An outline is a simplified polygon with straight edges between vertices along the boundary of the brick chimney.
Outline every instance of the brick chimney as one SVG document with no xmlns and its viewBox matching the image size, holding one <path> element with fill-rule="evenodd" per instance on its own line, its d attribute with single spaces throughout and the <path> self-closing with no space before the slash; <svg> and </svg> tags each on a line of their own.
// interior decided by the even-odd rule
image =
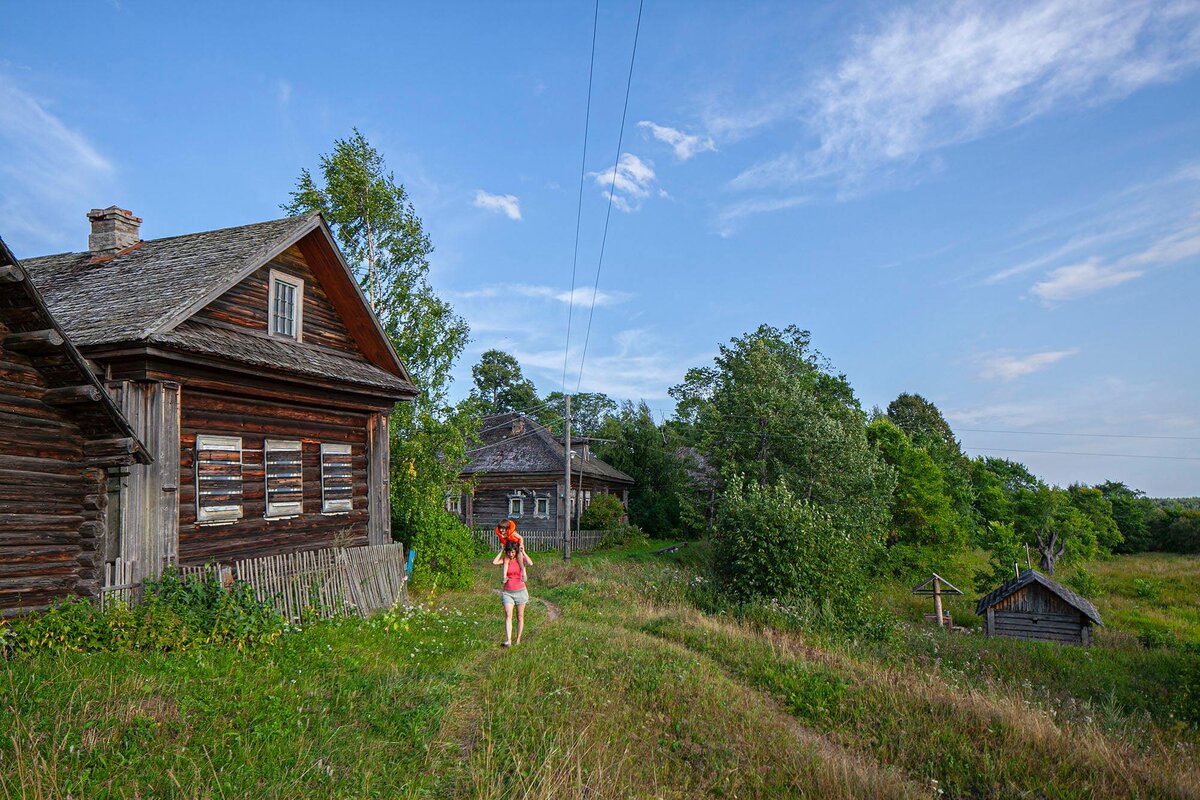
<svg viewBox="0 0 1200 800">
<path fill-rule="evenodd" d="M 92 209 L 87 216 L 91 224 L 91 231 L 88 242 L 89 251 L 103 255 L 110 255 L 140 242 L 139 229 L 142 219 L 135 216 L 130 211 L 113 206 L 103 209 Z"/>
</svg>

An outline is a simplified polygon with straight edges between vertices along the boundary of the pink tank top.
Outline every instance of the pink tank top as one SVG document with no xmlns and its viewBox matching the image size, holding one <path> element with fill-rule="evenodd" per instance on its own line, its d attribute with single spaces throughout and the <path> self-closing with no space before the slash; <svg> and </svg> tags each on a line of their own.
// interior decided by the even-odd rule
<svg viewBox="0 0 1200 800">
<path fill-rule="evenodd" d="M 507 561 L 506 572 L 507 579 L 504 584 L 503 588 L 507 591 L 519 591 L 525 588 L 525 583 L 522 579 L 522 567 L 518 559 L 511 559 Z"/>
</svg>

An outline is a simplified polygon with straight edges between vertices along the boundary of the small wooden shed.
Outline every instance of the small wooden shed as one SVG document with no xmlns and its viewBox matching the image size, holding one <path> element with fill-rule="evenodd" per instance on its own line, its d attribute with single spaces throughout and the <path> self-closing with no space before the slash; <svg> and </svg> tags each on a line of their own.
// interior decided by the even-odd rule
<svg viewBox="0 0 1200 800">
<path fill-rule="evenodd" d="M 1103 625 L 1098 611 L 1091 602 L 1035 570 L 1028 569 L 982 598 L 977 605 L 977 614 L 985 617 L 985 635 L 1090 645 L 1092 641 L 1092 625 Z"/>
</svg>

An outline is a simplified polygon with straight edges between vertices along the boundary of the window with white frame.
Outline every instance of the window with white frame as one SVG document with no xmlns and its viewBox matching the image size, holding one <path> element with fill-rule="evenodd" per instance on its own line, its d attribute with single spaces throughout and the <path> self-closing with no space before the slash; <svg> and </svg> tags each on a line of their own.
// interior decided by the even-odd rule
<svg viewBox="0 0 1200 800">
<path fill-rule="evenodd" d="M 509 507 L 508 511 L 510 517 L 514 518 L 522 516 L 523 512 L 523 504 L 524 498 L 521 492 L 513 495 L 509 495 L 508 501 Z"/>
<path fill-rule="evenodd" d="M 461 493 L 447 492 L 445 496 L 445 508 L 447 512 L 460 516 L 462 512 L 462 498 Z"/>
<path fill-rule="evenodd" d="M 550 498 L 547 496 L 539 496 L 534 499 L 535 504 L 534 511 L 534 517 L 549 518 L 549 502 Z"/>
<path fill-rule="evenodd" d="M 303 496 L 302 447 L 300 441 L 265 440 L 264 445 L 264 464 L 266 507 L 265 516 L 269 518 L 290 517 L 300 515 L 303 509 Z"/>
<path fill-rule="evenodd" d="M 353 495 L 352 453 L 350 444 L 337 444 L 323 443 L 321 450 L 322 513 L 340 513 L 352 511 Z"/>
<path fill-rule="evenodd" d="M 269 296 L 269 332 L 274 335 L 292 338 L 298 341 L 302 340 L 304 280 L 273 269 L 270 273 Z"/>
<path fill-rule="evenodd" d="M 194 460 L 196 487 L 196 518 L 198 523 L 208 524 L 231 523 L 242 518 L 243 506 L 242 473 L 242 448 L 241 439 L 237 437 L 206 435 L 197 435 Z"/>
</svg>

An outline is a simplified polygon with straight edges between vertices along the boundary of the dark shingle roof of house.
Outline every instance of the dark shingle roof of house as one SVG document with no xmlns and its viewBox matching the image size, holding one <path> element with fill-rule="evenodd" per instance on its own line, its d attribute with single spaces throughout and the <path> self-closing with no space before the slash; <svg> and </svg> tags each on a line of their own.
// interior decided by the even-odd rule
<svg viewBox="0 0 1200 800">
<path fill-rule="evenodd" d="M 23 262 L 66 332 L 77 345 L 84 346 L 143 340 L 216 287 L 232 282 L 249 264 L 262 259 L 276 244 L 310 224 L 308 217 L 293 217 L 260 223 L 140 242 L 105 261 L 93 263 L 95 253 L 67 253 L 28 259 Z"/>
<path fill-rule="evenodd" d="M 221 357 L 249 365 L 320 377 L 331 377 L 349 383 L 407 394 L 416 392 L 410 381 L 387 372 L 368 361 L 249 333 L 229 331 L 191 321 L 181 321 L 193 307 L 218 290 L 229 287 L 321 223 L 315 214 L 140 242 L 104 260 L 93 253 L 67 253 L 31 259 L 24 263 L 69 337 L 82 347 L 123 343 L 156 344 L 172 349 Z"/>
<path fill-rule="evenodd" d="M 4 241 L 0 238 L 0 266 L 15 273 L 0 281 L 0 323 L 8 334 L 51 330 L 62 336 L 62 343 L 51 353 L 34 352 L 28 357 L 51 389 L 90 384 L 96 391 L 97 401 L 73 404 L 74 420 L 89 438 L 127 438 L 133 440 L 132 459 L 138 463 L 147 464 L 153 460 L 123 414 L 48 308 L 44 299 L 21 262 L 16 259 Z"/>
<path fill-rule="evenodd" d="M 515 413 L 506 413 L 485 417 L 482 421 L 480 436 L 482 443 L 467 453 L 473 459 L 462 471 L 464 475 L 491 473 L 519 474 L 524 473 L 562 473 L 565 469 L 565 448 L 545 427 L 531 418 Z M 581 469 L 585 477 L 630 485 L 635 481 L 630 476 L 595 457 L 580 461 L 577 457 L 573 465 L 574 474 L 578 475 Z M 519 420 L 523 422 L 523 431 L 513 433 L 513 423 Z"/>
<path fill-rule="evenodd" d="M 976 610 L 976 614 L 983 615 L 987 609 L 1021 589 L 1033 583 L 1039 584 L 1082 613 L 1098 625 L 1103 625 L 1098 611 L 1091 602 L 1039 572 L 1028 568 L 1018 576 L 989 593 L 979 600 Z"/>
</svg>

